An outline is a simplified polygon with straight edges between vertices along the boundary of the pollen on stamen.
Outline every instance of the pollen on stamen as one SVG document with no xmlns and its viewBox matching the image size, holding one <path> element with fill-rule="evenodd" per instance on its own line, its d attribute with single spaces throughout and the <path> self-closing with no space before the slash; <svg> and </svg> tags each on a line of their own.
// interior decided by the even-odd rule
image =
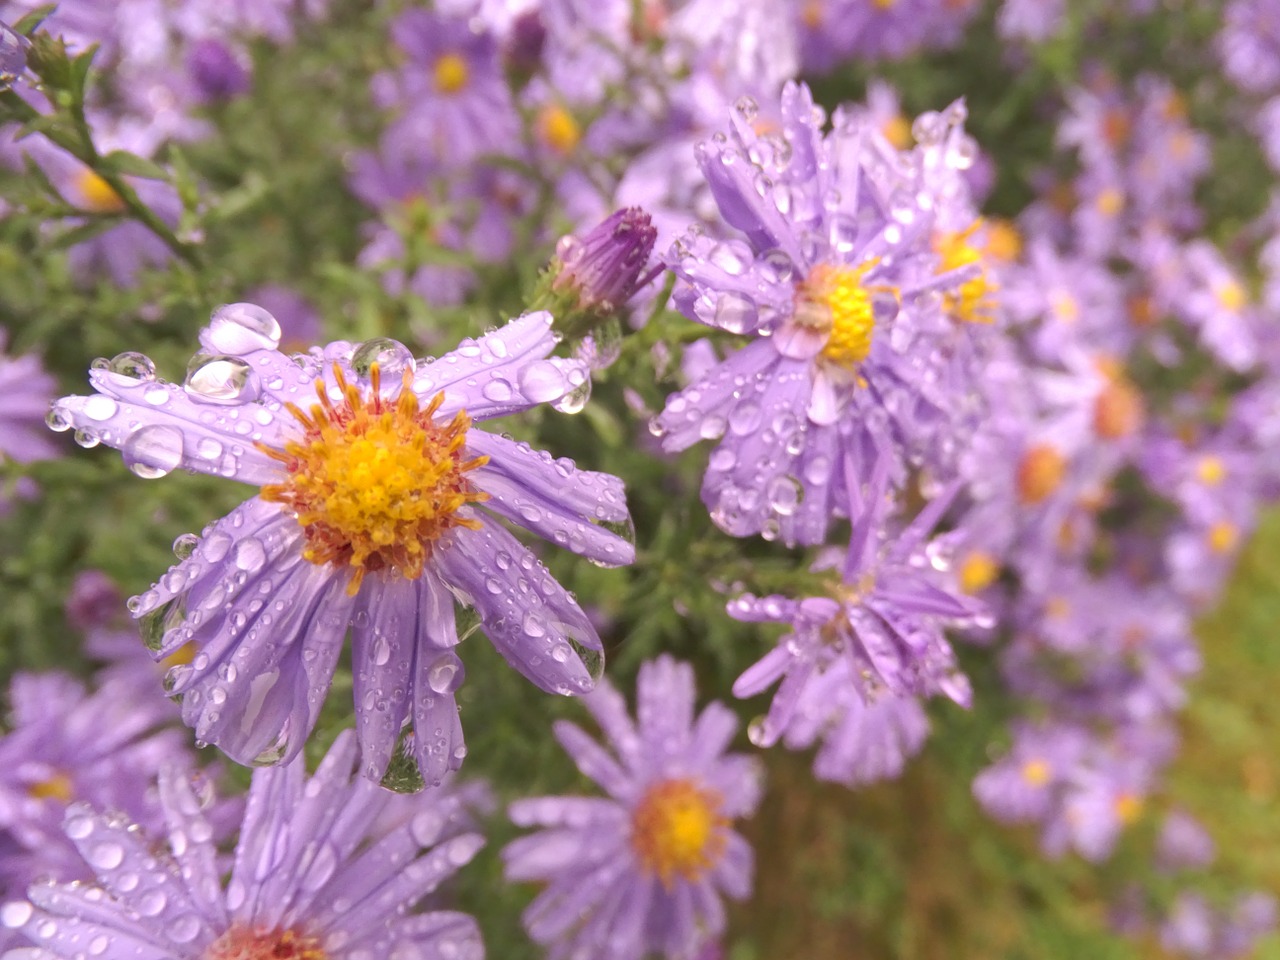
<svg viewBox="0 0 1280 960">
<path fill-rule="evenodd" d="M 659 781 L 648 789 L 632 813 L 632 846 L 643 868 L 659 878 L 664 887 L 670 889 L 677 877 L 690 881 L 699 879 L 719 862 L 725 848 L 725 834 L 729 821 L 721 813 L 723 801 L 718 793 L 685 779 Z"/>
<path fill-rule="evenodd" d="M 944 306 L 950 316 L 967 323 L 991 323 L 995 321 L 996 305 L 995 294 L 998 288 L 988 269 L 986 253 L 973 237 L 984 224 L 980 218 L 961 232 L 940 232 L 934 236 L 934 249 L 941 261 L 939 272 L 944 273 L 977 264 L 979 272 L 962 283 L 956 291 L 945 294 Z"/>
<path fill-rule="evenodd" d="M 412 373 L 406 370 L 398 398 L 384 397 L 377 363 L 370 368 L 370 393 L 365 397 L 335 363 L 334 374 L 341 400 L 333 401 L 322 381 L 315 386 L 319 403 L 308 412 L 292 404 L 287 406 L 301 428 L 301 436 L 278 450 L 259 444 L 259 448 L 285 466 L 286 480 L 262 487 L 262 499 L 282 504 L 295 515 L 306 536 L 303 558 L 318 565 L 350 566 L 352 575 L 347 592 L 354 594 L 367 572 L 390 571 L 411 580 L 420 577 L 438 539 L 453 527 L 477 528 L 480 522 L 459 512 L 467 505 L 485 500 L 488 495 L 474 489 L 465 475 L 487 463 L 487 457 L 466 458 L 465 444 L 470 418 L 460 410 L 450 422 L 437 423 L 434 418 L 444 398 L 440 393 L 423 408 L 411 389 Z"/>
<path fill-rule="evenodd" d="M 872 261 L 857 267 L 817 264 L 796 287 L 794 313 L 795 320 L 802 326 L 825 334 L 827 339 L 820 355 L 822 360 L 847 370 L 854 370 L 870 353 L 875 327 L 874 290 L 863 285 L 862 278 L 876 263 Z"/>
<path fill-rule="evenodd" d="M 234 926 L 212 944 L 203 956 L 203 960 L 329 960 L 318 938 L 290 930 L 257 931 L 241 926 Z"/>
</svg>

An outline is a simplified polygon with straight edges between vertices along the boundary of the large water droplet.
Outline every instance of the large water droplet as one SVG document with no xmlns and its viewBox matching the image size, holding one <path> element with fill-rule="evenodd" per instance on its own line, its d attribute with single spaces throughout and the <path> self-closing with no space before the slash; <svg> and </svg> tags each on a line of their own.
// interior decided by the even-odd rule
<svg viewBox="0 0 1280 960">
<path fill-rule="evenodd" d="M 50 410 L 46 415 L 45 422 L 49 429 L 60 433 L 68 431 L 73 426 L 72 421 L 66 418 L 57 408 Z"/>
<path fill-rule="evenodd" d="M 84 416 L 91 420 L 102 422 L 111 419 L 118 411 L 118 404 L 111 398 L 100 394 L 96 394 L 86 399 L 82 409 Z"/>
<path fill-rule="evenodd" d="M 387 770 L 379 784 L 383 787 L 398 793 L 409 794 L 420 792 L 424 788 L 425 784 L 414 755 L 414 740 L 410 728 L 405 727 L 401 732 Z"/>
<path fill-rule="evenodd" d="M 577 414 L 584 409 L 591 395 L 592 385 L 591 380 L 587 379 L 576 387 L 551 402 L 552 408 L 561 413 L 570 414 Z"/>
<path fill-rule="evenodd" d="M 219 405 L 235 405 L 256 401 L 261 393 L 260 379 L 246 360 L 230 356 L 215 356 L 198 354 L 190 361 L 183 389 L 191 398 L 200 402 Z"/>
<path fill-rule="evenodd" d="M 175 556 L 180 560 L 186 560 L 192 555 L 200 542 L 200 538 L 196 535 L 191 533 L 185 533 L 178 536 L 174 541 L 172 547 Z"/>
<path fill-rule="evenodd" d="M 528 400 L 541 403 L 553 400 L 563 395 L 568 385 L 564 375 L 558 366 L 548 360 L 538 360 L 524 367 L 519 374 L 519 384 L 521 391 Z"/>
<path fill-rule="evenodd" d="M 720 294 L 715 307 L 715 324 L 730 333 L 744 333 L 754 328 L 758 318 L 758 310 L 755 301 L 746 294 L 734 291 L 727 291 Z"/>
<path fill-rule="evenodd" d="M 440 656 L 429 669 L 427 679 L 428 684 L 433 691 L 439 694 L 446 694 L 454 692 L 461 683 L 462 676 L 460 660 L 453 653 L 447 653 Z"/>
<path fill-rule="evenodd" d="M 278 348 L 282 333 L 280 325 L 271 313 L 257 305 L 243 302 L 221 306 L 213 312 L 205 340 L 213 349 L 229 355 L 241 355 L 258 350 L 273 350 Z"/>
<path fill-rule="evenodd" d="M 6 903 L 0 910 L 0 924 L 10 929 L 16 929 L 21 927 L 29 921 L 33 914 L 33 907 L 29 902 L 23 901 Z"/>
<path fill-rule="evenodd" d="M 374 338 L 363 343 L 353 352 L 350 363 L 353 371 L 362 382 L 367 384 L 371 382 L 371 374 L 374 364 L 378 366 L 381 383 L 385 386 L 398 389 L 406 370 L 412 373 L 416 368 L 416 362 L 409 348 L 399 341 L 389 338 Z"/>
<path fill-rule="evenodd" d="M 121 448 L 122 456 L 129 469 L 141 478 L 154 479 L 168 474 L 181 464 L 183 451 L 183 436 L 180 429 L 170 425 L 154 424 L 140 428 L 128 437 Z"/>
<path fill-rule="evenodd" d="M 112 373 L 132 380 L 143 381 L 151 381 L 155 379 L 155 364 L 146 354 L 131 351 L 118 354 L 107 363 L 106 368 Z"/>
</svg>

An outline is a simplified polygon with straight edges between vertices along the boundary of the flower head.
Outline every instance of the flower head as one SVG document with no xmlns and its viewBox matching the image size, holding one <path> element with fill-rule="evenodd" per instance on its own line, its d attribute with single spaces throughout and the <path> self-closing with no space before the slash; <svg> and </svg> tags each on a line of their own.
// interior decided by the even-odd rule
<svg viewBox="0 0 1280 960">
<path fill-rule="evenodd" d="M 130 605 L 157 660 L 191 644 L 192 661 L 173 667 L 168 681 L 196 735 L 242 762 L 285 760 L 295 755 L 313 727 L 346 634 L 352 634 L 358 733 L 366 777 L 385 775 L 404 725 L 413 726 L 414 741 L 400 744 L 434 783 L 466 755 L 453 694 L 463 680 L 454 602 L 474 606 L 490 638 L 514 666 L 545 690 L 566 694 L 589 691 L 601 665 L 599 637 L 579 605 L 494 517 L 503 517 L 602 565 L 631 563 L 635 548 L 618 531 L 630 523 L 620 482 L 471 425 L 585 390 L 588 374 L 579 362 L 547 357 L 555 343 L 547 313 L 527 315 L 430 363 L 420 364 L 396 341 L 338 342 L 291 359 L 278 350 L 280 327 L 269 313 L 250 304 L 218 309 L 182 386 L 156 380 L 148 363 L 119 373 L 112 362 L 90 372 L 96 395 L 63 399 L 54 406 L 54 427 L 75 428 L 119 450 L 136 474 L 156 478 L 180 466 L 257 485 L 261 492 L 182 547 L 181 562 Z"/>
<path fill-rule="evenodd" d="M 410 909 L 471 859 L 484 840 L 466 829 L 459 797 L 432 793 L 430 801 L 397 796 L 353 775 L 358 750 L 353 736 L 344 732 L 309 779 L 301 762 L 255 773 L 226 886 L 209 823 L 189 780 L 171 769 L 161 776 L 160 793 L 167 825 L 168 848 L 158 853 L 126 821 L 79 804 L 69 811 L 64 831 L 96 875 L 95 884 L 32 884 L 26 900 L 14 900 L 0 909 L 0 923 L 21 932 L 36 948 L 32 956 L 47 960 L 88 955 L 165 957 L 169 960 L 354 960 L 359 957 L 404 955 L 479 959 L 484 953 L 472 918 L 450 911 L 414 912 Z"/>
<path fill-rule="evenodd" d="M 509 880 L 545 881 L 548 885 L 525 912 L 525 925 L 535 941 L 552 946 L 551 958 L 606 954 L 614 960 L 634 960 L 654 950 L 668 957 L 688 957 L 725 928 L 720 892 L 740 900 L 750 892 L 753 857 L 749 845 L 730 827 L 733 819 L 752 814 L 759 798 L 759 770 L 754 759 L 724 752 L 738 724 L 728 709 L 714 702 L 695 717 L 693 669 L 665 656 L 642 665 L 637 683 L 637 724 L 628 717 L 624 698 L 605 682 L 583 700 L 605 733 L 614 752 L 610 755 L 574 723 L 559 722 L 554 733 L 582 771 L 603 787 L 609 798 L 551 797 L 524 799 L 512 804 L 509 814 L 517 825 L 545 828 L 510 844 L 503 853 Z"/>
</svg>

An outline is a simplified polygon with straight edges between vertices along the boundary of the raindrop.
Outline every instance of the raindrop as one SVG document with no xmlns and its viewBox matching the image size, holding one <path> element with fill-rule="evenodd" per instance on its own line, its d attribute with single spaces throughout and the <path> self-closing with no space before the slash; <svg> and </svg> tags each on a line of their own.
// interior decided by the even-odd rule
<svg viewBox="0 0 1280 960">
<path fill-rule="evenodd" d="M 746 123 L 750 124 L 754 122 L 758 115 L 758 104 L 756 100 L 750 96 L 745 95 L 738 98 L 735 104 L 735 108 L 739 115 Z"/>
<path fill-rule="evenodd" d="M 101 442 L 98 436 L 87 431 L 77 429 L 73 435 L 73 440 L 80 446 L 87 449 L 95 447 Z"/>
<path fill-rule="evenodd" d="M 897 291 L 884 289 L 875 291 L 872 295 L 871 304 L 874 320 L 877 325 L 887 325 L 897 318 L 900 307 L 900 303 Z"/>
<path fill-rule="evenodd" d="M 566 378 L 558 366 L 547 360 L 540 360 L 527 365 L 520 371 L 519 378 L 520 390 L 528 400 L 537 403 L 551 401 L 563 395 L 567 386 Z"/>
<path fill-rule="evenodd" d="M 256 401 L 261 394 L 261 385 L 257 374 L 246 361 L 237 357 L 198 354 L 190 361 L 183 387 L 187 394 L 196 401 L 219 405 L 235 405 Z"/>
<path fill-rule="evenodd" d="M 766 494 L 770 507 L 780 516 L 792 516 L 803 499 L 803 488 L 797 479 L 791 476 L 780 476 L 771 481 L 766 490 Z"/>
<path fill-rule="evenodd" d="M 494 378 L 482 388 L 482 395 L 489 400 L 498 403 L 509 401 L 513 395 L 513 389 L 509 382 L 501 378 Z"/>
<path fill-rule="evenodd" d="M 278 348 L 282 333 L 280 325 L 271 313 L 257 305 L 249 303 L 235 303 L 221 306 L 213 312 L 205 338 L 212 348 L 222 353 L 233 355 L 241 355 L 258 350 L 273 350 Z"/>
<path fill-rule="evenodd" d="M 604 655 L 602 651 L 584 646 L 571 635 L 566 634 L 566 640 L 586 668 L 592 686 L 599 681 L 603 675 L 605 666 Z"/>
<path fill-rule="evenodd" d="M 183 453 L 183 434 L 176 426 L 154 424 L 140 428 L 128 437 L 121 448 L 123 460 L 130 470 L 140 477 L 150 479 L 165 476 L 181 464 Z"/>
<path fill-rule="evenodd" d="M 186 560 L 193 554 L 200 542 L 200 538 L 196 535 L 191 533 L 185 533 L 178 536 L 174 541 L 172 547 L 175 556 L 180 560 Z"/>
<path fill-rule="evenodd" d="M 111 419 L 118 412 L 118 404 L 111 398 L 100 394 L 96 394 L 86 399 L 82 409 L 84 416 L 91 420 L 102 422 Z"/>
<path fill-rule="evenodd" d="M 266 551 L 261 541 L 255 537 L 247 537 L 237 542 L 232 552 L 232 561 L 238 569 L 251 573 L 260 570 L 266 561 Z"/>
<path fill-rule="evenodd" d="M 155 379 L 155 366 L 153 361 L 143 353 L 129 351 L 118 354 L 106 364 L 106 369 L 115 374 L 132 380 L 143 381 L 151 381 Z"/>
<path fill-rule="evenodd" d="M 746 294 L 731 290 L 721 293 L 716 303 L 714 320 L 715 324 L 730 333 L 744 333 L 754 328 L 758 319 L 758 310 L 755 301 Z"/>
<path fill-rule="evenodd" d="M 430 688 L 438 694 L 448 694 L 457 689 L 461 682 L 460 662 L 456 656 L 450 653 L 446 653 L 440 657 L 433 663 L 428 672 L 427 681 Z"/>
<path fill-rule="evenodd" d="M 406 370 L 411 373 L 416 370 L 416 362 L 408 347 L 396 340 L 389 338 L 374 338 L 363 343 L 353 352 L 350 363 L 352 369 L 361 381 L 369 384 L 374 363 L 378 366 L 381 382 L 385 386 L 398 389 Z"/>
<path fill-rule="evenodd" d="M 386 637 L 382 635 L 378 635 L 375 639 L 371 655 L 372 663 L 376 666 L 383 666 L 389 662 L 391 655 L 391 647 L 389 642 Z"/>
<path fill-rule="evenodd" d="M 531 637 L 538 638 L 546 635 L 546 624 L 542 617 L 533 612 L 529 612 L 525 616 L 522 623 L 523 628 L 526 635 Z"/>
<path fill-rule="evenodd" d="M 703 419 L 700 425 L 699 432 L 701 437 L 708 440 L 717 439 L 724 434 L 726 427 L 726 422 L 723 417 L 716 415 L 709 415 Z"/>
<path fill-rule="evenodd" d="M 91 865 L 102 870 L 111 870 L 117 867 L 124 861 L 124 848 L 117 842 L 104 842 L 92 848 L 89 852 L 87 858 Z"/>
<path fill-rule="evenodd" d="M 195 939 L 199 933 L 201 925 L 197 917 L 191 914 L 185 914 L 167 923 L 166 930 L 168 937 L 177 943 L 188 943 Z"/>
<path fill-rule="evenodd" d="M 572 415 L 581 412 L 585 407 L 591 395 L 592 385 L 591 380 L 584 380 L 582 383 L 559 398 L 551 402 L 551 407 L 558 412 Z"/>
<path fill-rule="evenodd" d="M 758 747 L 765 747 L 769 745 L 769 740 L 767 736 L 765 719 L 762 715 L 752 719 L 749 723 L 747 729 L 748 740 L 754 745 Z"/>
<path fill-rule="evenodd" d="M 59 433 L 68 431 L 72 426 L 72 422 L 64 417 L 60 411 L 56 408 L 50 410 L 46 415 L 45 422 L 49 429 Z"/>
<path fill-rule="evenodd" d="M 33 914 L 33 906 L 27 901 L 15 901 L 4 904 L 0 911 L 0 921 L 6 928 L 15 929 L 22 927 L 30 920 Z"/>
</svg>

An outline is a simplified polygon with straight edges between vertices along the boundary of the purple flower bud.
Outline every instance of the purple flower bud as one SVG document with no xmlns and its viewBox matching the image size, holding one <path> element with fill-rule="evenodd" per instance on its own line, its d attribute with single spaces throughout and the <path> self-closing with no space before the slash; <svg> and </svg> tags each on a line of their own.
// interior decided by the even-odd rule
<svg viewBox="0 0 1280 960">
<path fill-rule="evenodd" d="M 91 629 L 103 627 L 120 618 L 124 612 L 124 599 L 117 587 L 105 573 L 99 570 L 86 570 L 77 575 L 67 600 L 65 611 L 68 622 L 79 631 L 86 632 Z"/>
<path fill-rule="evenodd" d="M 0 21 L 0 89 L 7 89 L 24 70 L 26 66 L 27 51 L 30 46 L 30 40 L 15 31 L 6 23 Z"/>
<path fill-rule="evenodd" d="M 657 235 L 649 214 L 638 207 L 631 207 L 615 212 L 581 238 L 571 235 L 561 238 L 557 246 L 557 256 L 560 266 L 552 288 L 557 291 L 574 290 L 579 294 L 579 307 L 608 313 L 625 303 L 637 289 L 641 275 L 649 261 Z"/>
<path fill-rule="evenodd" d="M 250 86 L 250 78 L 248 72 L 234 51 L 221 41 L 213 38 L 207 38 L 194 43 L 187 55 L 187 68 L 201 95 L 207 100 L 222 100 L 247 92 Z"/>
<path fill-rule="evenodd" d="M 540 12 L 535 9 L 520 14 L 512 23 L 506 51 L 506 58 L 509 67 L 518 73 L 533 75 L 541 65 L 547 34 Z"/>
</svg>

